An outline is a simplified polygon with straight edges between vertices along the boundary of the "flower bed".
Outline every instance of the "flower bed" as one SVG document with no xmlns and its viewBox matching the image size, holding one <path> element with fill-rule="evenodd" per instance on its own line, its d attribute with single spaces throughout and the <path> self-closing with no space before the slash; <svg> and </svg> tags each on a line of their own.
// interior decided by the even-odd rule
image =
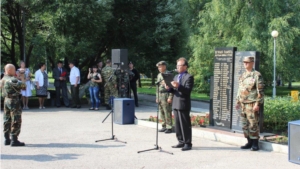
<svg viewBox="0 0 300 169">
<path fill-rule="evenodd" d="M 199 126 L 204 127 L 208 125 L 209 125 L 209 114 L 206 114 L 206 116 L 195 115 L 191 114 L 190 117 L 192 126 Z M 157 122 L 157 118 L 158 120 L 157 116 L 150 116 L 148 120 L 153 122 Z M 175 122 L 175 117 L 176 116 L 172 115 L 172 123 L 174 126 Z M 162 123 L 162 119 L 159 119 L 159 123 Z"/>
</svg>

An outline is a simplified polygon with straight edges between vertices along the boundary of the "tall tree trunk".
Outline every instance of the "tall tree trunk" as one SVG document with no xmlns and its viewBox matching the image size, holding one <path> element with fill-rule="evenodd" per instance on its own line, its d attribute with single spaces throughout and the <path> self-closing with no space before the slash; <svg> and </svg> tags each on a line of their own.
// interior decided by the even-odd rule
<svg viewBox="0 0 300 169">
<path fill-rule="evenodd" d="M 292 87 L 292 79 L 289 79 L 288 85 L 288 89 L 291 89 Z"/>
</svg>

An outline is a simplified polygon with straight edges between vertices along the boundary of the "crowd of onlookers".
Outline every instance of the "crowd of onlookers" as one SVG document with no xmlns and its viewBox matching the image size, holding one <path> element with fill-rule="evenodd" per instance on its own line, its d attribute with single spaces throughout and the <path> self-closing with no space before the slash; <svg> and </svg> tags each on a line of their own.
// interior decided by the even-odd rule
<svg viewBox="0 0 300 169">
<path fill-rule="evenodd" d="M 61 103 L 63 103 L 65 107 L 77 108 L 81 108 L 80 97 L 79 99 L 80 77 L 80 70 L 75 66 L 75 62 L 71 61 L 69 64 L 70 72 L 64 67 L 62 62 L 58 60 L 57 65 L 53 70 L 52 75 L 54 80 L 55 94 L 55 107 L 61 107 Z M 45 63 L 38 64 L 38 70 L 35 71 L 33 80 L 33 74 L 27 66 L 26 68 L 25 62 L 21 61 L 19 67 L 16 72 L 15 77 L 22 82 L 26 83 L 26 89 L 21 91 L 20 95 L 22 102 L 23 110 L 29 109 L 28 103 L 29 99 L 32 95 L 32 91 L 35 89 L 36 97 L 38 97 L 39 109 L 45 109 L 44 103 L 46 98 L 49 97 L 49 79 Z M 89 81 L 89 87 L 90 101 L 91 105 L 90 110 L 99 110 L 100 105 L 105 103 L 104 98 L 104 85 L 103 78 L 101 74 L 103 67 L 103 63 L 100 61 L 98 64 L 89 69 L 87 78 Z M 136 86 L 136 82 L 137 78 L 130 81 L 130 86 L 133 91 L 136 106 L 138 106 L 138 102 Z M 70 100 L 69 102 L 67 83 L 70 82 L 72 105 L 70 105 Z M 133 70 L 133 65 L 131 61 L 129 65 L 130 70 Z M 4 71 L 1 75 L 1 80 L 5 73 Z M 140 77 L 138 71 L 136 77 Z"/>
</svg>

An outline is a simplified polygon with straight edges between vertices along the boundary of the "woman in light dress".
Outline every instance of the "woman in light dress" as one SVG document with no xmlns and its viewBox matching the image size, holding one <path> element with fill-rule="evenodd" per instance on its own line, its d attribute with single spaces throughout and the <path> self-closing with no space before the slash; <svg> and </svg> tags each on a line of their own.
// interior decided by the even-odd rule
<svg viewBox="0 0 300 169">
<path fill-rule="evenodd" d="M 29 109 L 28 106 L 28 101 L 30 96 L 32 96 L 31 85 L 31 74 L 29 68 L 26 68 L 24 60 L 20 62 L 20 67 L 17 71 L 16 73 L 19 80 L 24 82 L 25 84 L 26 82 L 26 88 L 25 90 L 21 90 L 23 106 L 23 109 Z"/>
</svg>

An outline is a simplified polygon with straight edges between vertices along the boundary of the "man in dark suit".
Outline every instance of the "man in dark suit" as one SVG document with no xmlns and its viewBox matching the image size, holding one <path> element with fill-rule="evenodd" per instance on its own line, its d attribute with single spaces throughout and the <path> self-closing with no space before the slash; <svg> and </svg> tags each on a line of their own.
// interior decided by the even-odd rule
<svg viewBox="0 0 300 169">
<path fill-rule="evenodd" d="M 131 72 L 129 73 L 130 82 L 130 88 L 132 91 L 134 96 L 135 104 L 136 107 L 139 107 L 138 100 L 137 90 L 137 86 L 136 83 L 138 79 L 139 81 L 139 87 L 141 87 L 140 76 L 139 72 L 135 69 L 133 64 L 130 60 L 129 65 L 129 69 Z M 130 94 L 130 90 L 128 90 L 129 92 Z M 133 76 L 130 75 L 131 73 Z"/>
<path fill-rule="evenodd" d="M 173 112 L 175 116 L 175 124 L 176 136 L 178 140 L 178 144 L 174 146 L 171 147 L 174 148 L 182 148 L 182 151 L 191 150 L 192 146 L 192 133 L 190 116 L 191 104 L 191 98 L 190 98 L 194 83 L 194 77 L 187 72 L 188 64 L 187 60 L 184 58 L 179 58 L 177 61 L 177 69 L 179 74 L 174 77 L 174 81 L 171 82 L 172 85 L 170 89 L 170 87 L 166 85 L 166 89 L 167 89 L 174 94 L 173 99 L 172 106 Z"/>
<path fill-rule="evenodd" d="M 60 98 L 61 90 L 62 92 L 62 96 L 64 103 L 65 106 L 68 107 L 69 107 L 69 101 L 67 93 L 67 85 L 66 83 L 67 73 L 66 69 L 61 66 L 63 65 L 61 61 L 58 61 L 57 64 L 57 68 L 56 66 L 53 70 L 53 78 L 55 79 L 54 84 L 56 91 L 56 106 L 59 107 L 61 106 Z"/>
</svg>

